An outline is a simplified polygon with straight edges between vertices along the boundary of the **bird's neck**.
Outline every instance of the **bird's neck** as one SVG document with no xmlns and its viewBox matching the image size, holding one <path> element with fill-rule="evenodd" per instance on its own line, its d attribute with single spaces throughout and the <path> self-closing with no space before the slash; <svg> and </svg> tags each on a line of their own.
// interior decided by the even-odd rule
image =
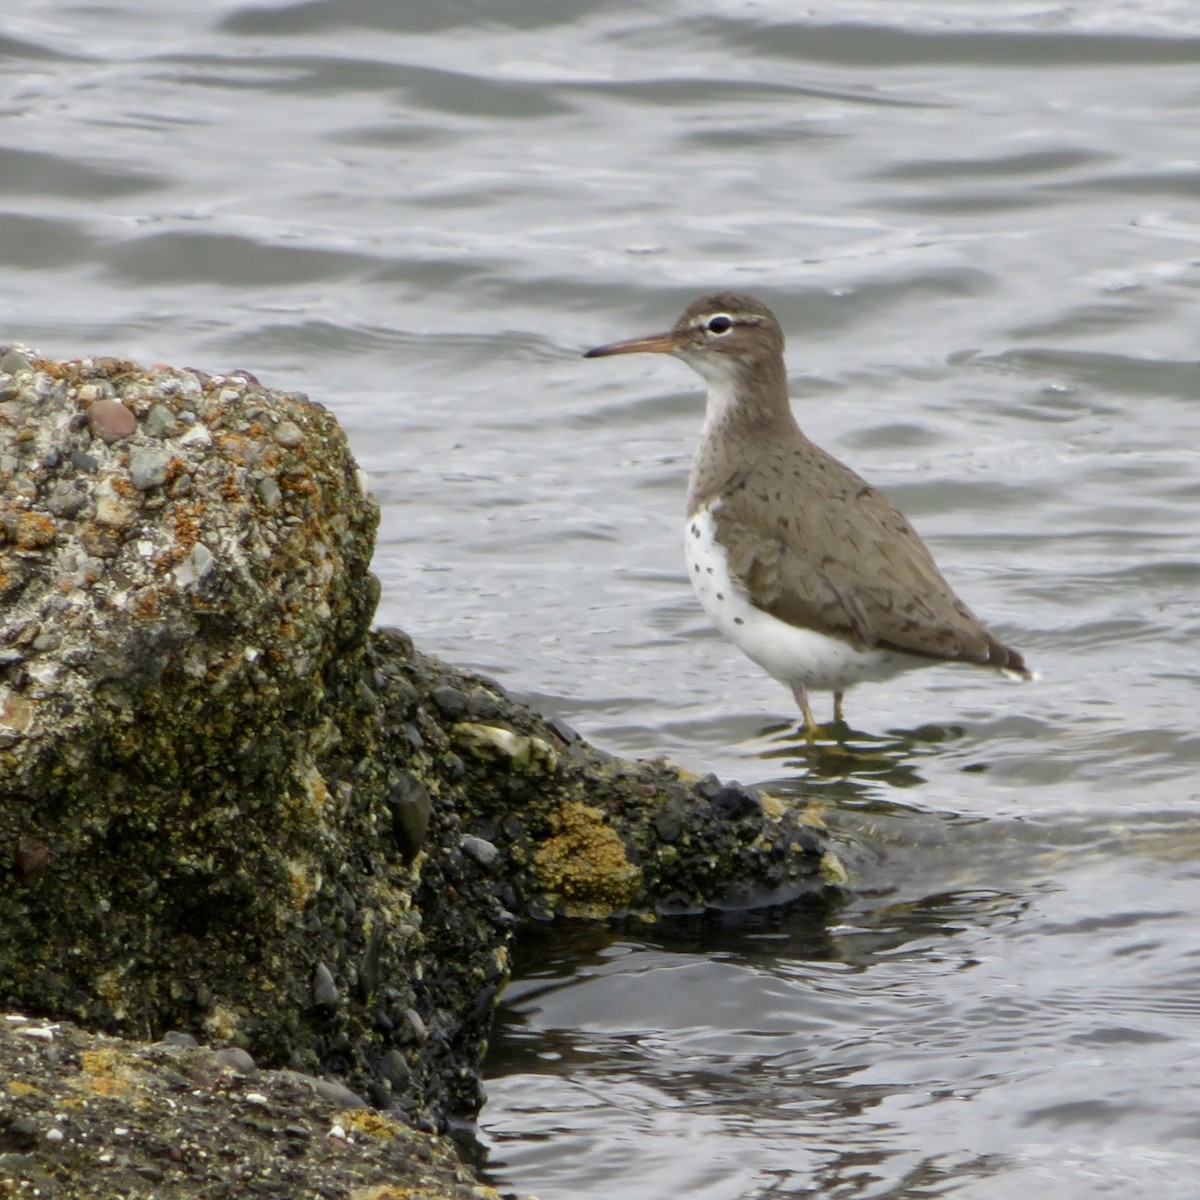
<svg viewBox="0 0 1200 1200">
<path fill-rule="evenodd" d="M 755 365 L 754 370 L 732 371 L 709 377 L 705 417 L 689 480 L 689 512 L 718 494 L 763 451 L 801 435 L 789 402 L 784 363 Z"/>
</svg>

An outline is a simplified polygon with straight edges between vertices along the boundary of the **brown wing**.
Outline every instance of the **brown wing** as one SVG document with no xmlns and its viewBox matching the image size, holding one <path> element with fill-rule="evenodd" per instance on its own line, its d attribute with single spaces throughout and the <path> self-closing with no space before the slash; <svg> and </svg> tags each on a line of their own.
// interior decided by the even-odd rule
<svg viewBox="0 0 1200 1200">
<path fill-rule="evenodd" d="M 730 571 L 744 583 L 754 604 L 781 620 L 850 639 L 858 648 L 881 647 L 942 660 L 964 661 L 1026 673 L 1021 655 L 997 642 L 950 588 L 921 539 L 886 496 L 813 443 L 807 442 L 789 453 L 766 451 L 755 464 L 800 499 L 786 510 L 781 510 L 777 492 L 755 492 L 735 477 L 714 514 L 718 537 L 724 545 L 738 548 L 730 554 Z"/>
</svg>

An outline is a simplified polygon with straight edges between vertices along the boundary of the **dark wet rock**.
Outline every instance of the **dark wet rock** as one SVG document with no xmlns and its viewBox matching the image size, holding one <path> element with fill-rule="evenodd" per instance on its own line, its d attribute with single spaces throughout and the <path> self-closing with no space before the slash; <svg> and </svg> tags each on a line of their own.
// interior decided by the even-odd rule
<svg viewBox="0 0 1200 1200">
<path fill-rule="evenodd" d="M 368 1108 L 368 1104 L 360 1095 L 336 1080 L 299 1075 L 298 1079 L 316 1095 L 329 1102 L 343 1108 Z"/>
<path fill-rule="evenodd" d="M 562 718 L 556 715 L 547 718 L 547 725 L 565 744 L 573 743 L 580 740 L 580 734 Z"/>
<path fill-rule="evenodd" d="M 502 703 L 498 694 L 498 686 L 493 684 L 490 688 L 481 686 L 471 688 L 467 700 L 466 710 L 474 720 L 491 720 L 498 716 L 502 709 Z"/>
<path fill-rule="evenodd" d="M 333 972 L 328 964 L 322 962 L 315 965 L 312 994 L 313 1003 L 317 1008 L 328 1009 L 335 1009 L 341 1004 L 341 997 L 334 978 Z"/>
<path fill-rule="evenodd" d="M 461 844 L 463 851 L 483 867 L 491 867 L 497 862 L 500 852 L 492 842 L 473 835 L 464 835 Z"/>
<path fill-rule="evenodd" d="M 192 1035 L 178 1030 L 167 1030 L 160 1040 L 163 1045 L 185 1048 L 195 1048 L 201 1043 Z"/>
<path fill-rule="evenodd" d="M 462 716 L 467 710 L 468 703 L 466 695 L 458 689 L 450 686 L 440 686 L 433 689 L 431 696 L 440 713 L 447 718 L 456 719 Z"/>
<path fill-rule="evenodd" d="M 222 1066 L 245 1075 L 252 1075 L 257 1073 L 257 1065 L 251 1055 L 241 1047 L 233 1046 L 218 1048 L 214 1053 L 215 1060 Z"/>
<path fill-rule="evenodd" d="M 386 800 L 392 816 L 392 830 L 397 844 L 406 861 L 411 862 L 424 844 L 432 811 L 432 804 L 428 790 L 415 775 L 408 771 L 401 771 Z"/>
</svg>

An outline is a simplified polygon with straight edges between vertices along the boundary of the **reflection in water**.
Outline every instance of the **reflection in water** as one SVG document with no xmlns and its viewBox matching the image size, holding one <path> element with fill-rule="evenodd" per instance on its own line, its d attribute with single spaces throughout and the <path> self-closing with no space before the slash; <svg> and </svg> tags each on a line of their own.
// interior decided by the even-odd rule
<svg viewBox="0 0 1200 1200">
<path fill-rule="evenodd" d="M 797 773 L 784 779 L 762 781 L 768 790 L 779 791 L 802 780 L 808 790 L 830 780 L 860 780 L 900 788 L 914 787 L 926 781 L 915 766 L 915 760 L 937 754 L 947 742 L 965 737 L 964 728 L 925 725 L 909 730 L 895 730 L 883 735 L 854 730 L 845 723 L 823 727 L 823 735 L 809 744 L 802 728 L 789 724 L 768 726 L 761 735 L 770 745 L 756 755 L 767 763 L 779 760 Z"/>
</svg>

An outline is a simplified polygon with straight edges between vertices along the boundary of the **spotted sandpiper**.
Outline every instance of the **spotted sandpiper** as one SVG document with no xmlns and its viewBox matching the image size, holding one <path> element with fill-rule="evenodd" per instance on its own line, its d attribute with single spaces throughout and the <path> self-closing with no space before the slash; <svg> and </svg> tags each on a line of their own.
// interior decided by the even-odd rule
<svg viewBox="0 0 1200 1200">
<path fill-rule="evenodd" d="M 834 721 L 842 721 L 844 692 L 855 683 L 884 681 L 907 670 L 948 662 L 969 663 L 1026 679 L 1033 678 L 1020 653 L 998 642 L 955 594 L 938 569 L 925 544 L 886 496 L 806 437 L 795 420 L 788 397 L 783 332 L 778 320 L 763 303 L 745 293 L 719 292 L 692 302 L 671 330 L 590 349 L 586 358 L 641 352 L 668 353 L 683 360 L 705 379 L 708 389 L 703 430 L 690 473 L 685 537 L 688 572 L 699 598 L 717 628 L 769 674 L 789 687 L 801 711 L 810 741 L 819 730 L 808 701 L 809 689 L 834 692 Z"/>
</svg>

